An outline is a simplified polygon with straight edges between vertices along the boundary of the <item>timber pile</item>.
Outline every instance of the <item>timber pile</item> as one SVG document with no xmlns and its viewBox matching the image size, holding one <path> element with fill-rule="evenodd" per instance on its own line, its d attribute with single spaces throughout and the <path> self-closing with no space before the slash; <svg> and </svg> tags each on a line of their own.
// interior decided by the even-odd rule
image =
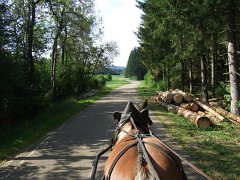
<svg viewBox="0 0 240 180">
<path fill-rule="evenodd" d="M 203 127 L 208 128 L 211 124 L 211 120 L 215 122 L 224 122 L 226 116 L 231 122 L 236 123 L 240 123 L 240 116 L 238 116 L 218 107 L 211 107 L 207 104 L 202 102 L 198 99 L 194 97 L 190 94 L 177 89 L 174 90 L 171 90 L 163 92 L 155 92 L 157 93 L 155 97 L 153 97 L 153 101 L 157 102 L 164 107 L 169 111 L 174 113 L 178 113 L 192 122 L 198 127 Z"/>
<path fill-rule="evenodd" d="M 81 99 L 89 97 L 96 95 L 99 91 L 95 89 L 88 89 L 88 90 L 84 92 L 81 94 L 80 94 L 79 98 Z"/>
</svg>

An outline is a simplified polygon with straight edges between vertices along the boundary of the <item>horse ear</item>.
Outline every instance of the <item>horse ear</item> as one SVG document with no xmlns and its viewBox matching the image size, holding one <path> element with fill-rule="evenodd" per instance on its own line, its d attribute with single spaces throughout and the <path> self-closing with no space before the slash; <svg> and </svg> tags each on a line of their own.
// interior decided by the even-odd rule
<svg viewBox="0 0 240 180">
<path fill-rule="evenodd" d="M 114 112 L 113 115 L 115 121 L 116 119 L 118 123 L 119 122 L 121 118 L 121 115 L 123 115 L 119 112 Z"/>
<path fill-rule="evenodd" d="M 142 110 L 147 108 L 148 104 L 148 102 L 146 98 L 142 106 Z"/>
<path fill-rule="evenodd" d="M 149 110 L 146 108 L 141 111 L 141 116 L 143 120 L 147 122 L 147 124 L 152 125 L 153 123 L 149 116 Z"/>
<path fill-rule="evenodd" d="M 138 112 L 139 114 L 139 112 L 136 107 L 135 107 L 131 101 L 129 101 L 123 113 L 124 114 L 128 114 L 130 112 L 134 113 L 134 114 Z"/>
<path fill-rule="evenodd" d="M 138 105 L 139 109 L 138 109 L 140 112 L 145 109 L 146 109 L 148 104 L 147 99 L 142 103 L 141 103 Z"/>
</svg>

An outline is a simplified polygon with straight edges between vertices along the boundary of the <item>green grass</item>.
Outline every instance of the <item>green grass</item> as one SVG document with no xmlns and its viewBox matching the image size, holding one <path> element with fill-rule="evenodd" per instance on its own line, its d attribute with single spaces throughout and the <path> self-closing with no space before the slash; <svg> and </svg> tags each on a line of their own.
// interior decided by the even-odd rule
<svg viewBox="0 0 240 180">
<path fill-rule="evenodd" d="M 240 172 L 239 168 L 240 160 L 240 125 L 231 124 L 226 122 L 222 123 L 216 123 L 211 127 L 207 129 L 199 129 L 193 124 L 189 121 L 182 117 L 173 113 L 168 112 L 163 108 L 156 103 L 150 101 L 149 108 L 155 112 L 157 112 L 157 116 L 159 116 L 159 121 L 166 127 L 167 131 L 183 148 L 191 157 L 196 164 L 201 169 L 214 179 L 240 179 Z M 155 89 L 146 87 L 143 83 L 139 88 L 139 94 L 147 98 L 155 94 Z"/>
<path fill-rule="evenodd" d="M 50 105 L 42 112 L 33 119 L 30 119 L 20 126 L 14 128 L 8 129 L 0 129 L 1 133 L 0 134 L 0 162 L 8 159 L 14 155 L 22 151 L 29 146 L 38 140 L 46 134 L 51 131 L 55 129 L 61 125 L 72 116 L 96 101 L 99 98 L 108 93 L 114 89 L 125 84 L 129 83 L 128 79 L 126 79 L 122 76 L 113 76 L 113 80 L 108 82 L 105 88 L 95 96 L 84 99 L 79 100 L 76 98 L 71 98 L 61 101 L 55 103 Z"/>
</svg>

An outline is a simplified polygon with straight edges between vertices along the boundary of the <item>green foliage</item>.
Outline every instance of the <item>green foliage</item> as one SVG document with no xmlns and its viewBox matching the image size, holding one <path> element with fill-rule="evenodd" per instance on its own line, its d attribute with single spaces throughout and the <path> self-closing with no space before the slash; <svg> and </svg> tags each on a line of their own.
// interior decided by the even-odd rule
<svg viewBox="0 0 240 180">
<path fill-rule="evenodd" d="M 105 76 L 100 74 L 101 75 L 96 75 L 94 78 L 94 80 L 96 84 L 96 88 L 101 88 L 99 89 L 103 88 L 106 84 L 107 80 Z"/>
<path fill-rule="evenodd" d="M 178 88 L 186 90 L 190 86 L 192 93 L 201 90 L 203 95 L 207 96 L 207 87 L 211 84 L 210 81 L 215 79 L 212 89 L 215 89 L 215 84 L 218 85 L 220 81 L 227 82 L 226 75 L 218 76 L 218 74 L 227 74 L 229 69 L 225 64 L 227 59 L 226 46 L 224 42 L 228 41 L 227 31 L 229 22 L 233 22 L 236 18 L 236 23 L 237 41 L 240 41 L 239 30 L 239 20 L 236 15 L 240 13 L 240 1 L 199 1 L 195 0 L 190 3 L 187 1 L 168 1 L 150 0 L 142 1 L 138 0 L 138 7 L 144 12 L 142 18 L 142 23 L 137 33 L 140 43 L 141 54 L 139 60 L 147 69 L 152 75 L 155 82 L 160 81 L 164 79 L 167 83 L 167 88 Z M 211 66 L 215 68 L 216 72 L 211 73 L 212 69 Z M 230 14 L 232 18 L 228 19 Z M 200 64 L 206 65 L 206 68 Z M 235 64 L 237 70 L 237 64 Z"/>
<path fill-rule="evenodd" d="M 128 61 L 127 66 L 125 72 L 125 77 L 136 77 L 137 80 L 143 80 L 144 78 L 145 73 L 146 75 L 146 69 L 143 64 L 142 64 L 140 60 L 141 60 L 140 57 L 140 50 L 139 48 L 135 48 L 131 51 Z"/>
<path fill-rule="evenodd" d="M 23 122 L 18 126 L 14 127 L 0 127 L 0 164 L 2 160 L 8 160 L 11 156 L 16 154 L 25 149 L 33 143 L 42 137 L 47 133 L 55 129 L 67 120 L 73 115 L 77 113 L 86 107 L 100 97 L 104 95 L 114 89 L 120 86 L 128 83 L 128 80 L 120 76 L 113 76 L 113 80 L 107 82 L 106 88 L 101 92 L 94 96 L 79 100 L 75 98 L 69 98 L 52 103 L 47 104 L 45 109 L 40 111 L 42 112 L 32 119 L 28 119 L 27 121 Z"/>
<path fill-rule="evenodd" d="M 112 81 L 112 75 L 108 74 L 107 74 L 106 79 L 108 81 Z"/>
<path fill-rule="evenodd" d="M 147 72 L 148 73 L 144 76 L 144 80 L 147 85 L 151 87 L 155 86 L 155 83 L 154 78 L 150 72 L 151 71 Z"/>
<path fill-rule="evenodd" d="M 230 85 L 229 83 L 221 82 L 220 82 L 216 90 L 217 95 L 220 97 L 224 97 L 224 99 L 228 102 L 232 101 L 231 100 L 230 91 Z"/>
<path fill-rule="evenodd" d="M 144 80 L 145 84 L 151 87 L 155 88 L 160 91 L 166 91 L 167 89 L 167 85 L 165 81 L 161 80 L 155 80 L 153 75 L 149 72 L 144 76 Z"/>
<path fill-rule="evenodd" d="M 34 4 L 30 1 L 4 0 L 0 2 L 0 96 L 0 127 L 11 127 L 20 125 L 26 120 L 34 116 L 46 106 L 57 100 L 79 95 L 80 94 L 90 88 L 103 88 L 107 81 L 102 77 L 92 77 L 97 69 L 108 67 L 112 60 L 119 52 L 116 42 L 108 42 L 102 43 L 102 19 L 96 16 L 92 0 L 86 1 L 80 3 L 75 0 L 53 1 L 37 1 Z"/>
<path fill-rule="evenodd" d="M 225 108 L 230 111 L 231 98 L 230 89 L 230 83 L 220 82 L 217 88 L 216 89 L 216 93 L 218 97 L 223 97 L 223 101 L 224 107 Z M 240 102 L 239 100 L 237 104 L 238 106 L 239 108 L 240 106 Z"/>
</svg>

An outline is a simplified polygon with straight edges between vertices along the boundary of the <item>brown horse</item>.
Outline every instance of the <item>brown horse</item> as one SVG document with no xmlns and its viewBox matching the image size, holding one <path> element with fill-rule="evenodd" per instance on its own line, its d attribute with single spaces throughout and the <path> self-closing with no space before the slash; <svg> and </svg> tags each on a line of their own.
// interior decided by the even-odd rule
<svg viewBox="0 0 240 180">
<path fill-rule="evenodd" d="M 183 179 L 187 179 L 185 174 L 183 168 L 180 158 L 176 155 L 155 136 L 150 131 L 149 127 L 152 123 L 151 119 L 149 118 L 147 106 L 147 100 L 141 105 L 135 105 L 131 102 L 128 103 L 123 113 L 114 112 L 114 118 L 116 122 L 117 127 L 115 132 L 114 145 L 105 165 L 103 179 L 120 180 L 140 180 L 163 179 L 173 180 L 175 179 L 179 180 Z"/>
</svg>

